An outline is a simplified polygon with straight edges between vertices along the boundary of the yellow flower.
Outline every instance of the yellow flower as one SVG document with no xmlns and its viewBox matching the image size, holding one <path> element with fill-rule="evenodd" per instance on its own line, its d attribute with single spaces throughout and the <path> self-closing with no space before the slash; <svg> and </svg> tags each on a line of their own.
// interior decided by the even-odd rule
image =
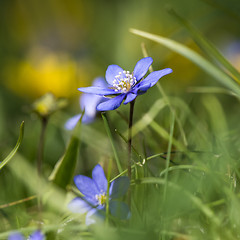
<svg viewBox="0 0 240 240">
<path fill-rule="evenodd" d="M 8 66 L 6 73 L 6 86 L 12 90 L 18 95 L 28 98 L 37 98 L 49 92 L 53 93 L 57 97 L 72 97 L 78 94 L 77 88 L 82 85 L 85 86 L 89 83 L 87 82 L 88 77 L 86 73 L 77 62 L 72 59 L 65 53 L 55 53 L 44 50 L 46 49 L 37 48 L 30 52 L 26 59 Z"/>
<path fill-rule="evenodd" d="M 35 101 L 32 106 L 33 107 L 33 111 L 37 113 L 40 116 L 45 118 L 49 116 L 56 111 L 66 106 L 67 104 L 67 103 L 66 99 L 62 98 L 57 99 L 53 94 L 49 93 L 47 93 Z"/>
</svg>

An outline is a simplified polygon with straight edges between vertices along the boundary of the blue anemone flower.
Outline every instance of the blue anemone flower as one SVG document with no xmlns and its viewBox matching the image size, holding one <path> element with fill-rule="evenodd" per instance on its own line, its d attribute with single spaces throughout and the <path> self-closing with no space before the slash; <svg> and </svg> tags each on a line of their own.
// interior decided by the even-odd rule
<svg viewBox="0 0 240 240">
<path fill-rule="evenodd" d="M 104 88 L 102 87 L 94 87 L 96 86 L 79 88 L 78 90 L 87 93 L 94 94 L 106 97 L 115 96 L 102 103 L 98 104 L 97 109 L 99 111 L 104 111 L 113 110 L 119 107 L 125 98 L 124 105 L 132 101 L 139 95 L 145 93 L 148 89 L 156 84 L 160 78 L 172 72 L 172 69 L 168 68 L 150 73 L 145 79 L 143 78 L 147 72 L 153 61 L 151 57 L 147 57 L 138 61 L 135 67 L 133 72 L 126 71 L 117 65 L 111 65 L 107 68 L 106 75 L 106 80 L 110 86 Z"/>
<path fill-rule="evenodd" d="M 85 111 L 84 115 L 82 119 L 82 123 L 87 124 L 93 122 L 96 116 L 97 112 L 96 108 L 99 103 L 105 101 L 105 98 L 101 96 L 89 94 L 82 94 L 80 98 L 79 99 L 80 107 L 82 111 L 85 110 Z M 65 128 L 68 130 L 72 130 L 75 127 L 81 116 L 81 114 L 78 114 L 69 119 L 65 124 Z M 92 85 L 95 87 L 101 87 L 103 88 L 107 86 L 107 84 L 104 78 L 102 77 L 97 77 L 99 78 L 95 78 Z"/>
<path fill-rule="evenodd" d="M 29 236 L 29 238 L 27 239 L 32 240 L 44 240 L 45 238 L 41 231 L 39 230 L 38 230 L 34 232 Z M 18 232 L 17 232 L 10 234 L 8 238 L 8 240 L 24 240 L 24 238 L 22 234 Z"/>
<path fill-rule="evenodd" d="M 108 182 L 105 176 L 103 168 L 99 164 L 95 166 L 92 172 L 92 179 L 88 177 L 82 175 L 78 175 L 74 177 L 75 184 L 79 190 L 84 196 L 83 198 L 78 197 L 72 200 L 69 205 L 70 210 L 75 213 L 79 213 L 83 214 L 87 212 L 86 219 L 86 224 L 89 225 L 96 222 L 97 218 L 104 218 L 104 212 L 106 208 Z M 113 216 L 123 220 L 129 218 L 130 214 L 129 210 L 128 205 L 123 202 L 119 201 L 119 198 L 123 196 L 127 191 L 129 187 L 130 182 L 128 177 L 123 176 L 118 178 L 111 182 L 109 189 L 109 206 L 110 214 Z"/>
</svg>

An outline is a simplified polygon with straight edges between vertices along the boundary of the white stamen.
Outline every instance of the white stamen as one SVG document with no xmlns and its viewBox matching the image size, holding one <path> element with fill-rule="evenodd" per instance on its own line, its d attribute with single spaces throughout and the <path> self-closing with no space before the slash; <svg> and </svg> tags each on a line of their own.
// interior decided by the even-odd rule
<svg viewBox="0 0 240 240">
<path fill-rule="evenodd" d="M 131 89 L 135 84 L 136 86 L 137 80 L 136 82 L 136 77 L 133 76 L 133 73 L 131 73 L 128 71 L 123 70 L 123 72 L 119 72 L 119 74 L 115 76 L 115 77 L 113 81 L 113 87 L 114 87 L 116 92 L 121 92 L 125 93 L 131 90 Z"/>
</svg>

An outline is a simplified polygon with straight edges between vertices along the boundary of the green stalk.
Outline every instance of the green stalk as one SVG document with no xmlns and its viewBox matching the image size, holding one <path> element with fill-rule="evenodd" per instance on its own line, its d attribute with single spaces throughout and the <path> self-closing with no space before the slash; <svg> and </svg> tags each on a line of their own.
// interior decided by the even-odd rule
<svg viewBox="0 0 240 240">
<path fill-rule="evenodd" d="M 38 147 L 38 151 L 37 166 L 38 176 L 41 177 L 42 173 L 43 154 L 44 152 L 44 141 L 46 129 L 48 121 L 48 119 L 44 117 L 42 118 L 41 119 L 41 131 L 39 143 Z"/>
<path fill-rule="evenodd" d="M 130 107 L 129 118 L 128 135 L 128 176 L 131 181 L 131 156 L 132 150 L 131 152 L 132 148 L 131 146 L 132 144 L 132 133 L 133 117 L 134 107 L 135 101 L 131 101 L 133 102 L 130 102 Z"/>
<path fill-rule="evenodd" d="M 112 159 L 110 159 L 108 167 L 108 171 L 107 180 L 108 181 L 107 192 L 106 207 L 106 223 L 108 226 L 109 220 L 109 195 L 110 181 L 111 175 L 112 163 Z"/>
<path fill-rule="evenodd" d="M 41 117 L 41 130 L 39 142 L 38 148 L 37 163 L 37 168 L 39 183 L 39 190 L 38 205 L 39 217 L 41 221 L 42 204 L 41 193 L 42 186 L 41 188 L 42 167 L 43 160 L 44 146 L 44 142 L 46 130 L 47 125 L 48 121 L 48 118 L 46 117 Z"/>
<path fill-rule="evenodd" d="M 170 135 L 169 140 L 167 153 L 166 166 L 165 178 L 164 193 L 164 198 L 163 198 L 165 202 L 166 196 L 166 194 L 168 182 L 168 176 L 170 161 L 171 152 L 172 144 L 173 135 L 174 131 L 175 116 L 176 115 L 172 114 L 172 119 L 170 129 Z"/>
</svg>

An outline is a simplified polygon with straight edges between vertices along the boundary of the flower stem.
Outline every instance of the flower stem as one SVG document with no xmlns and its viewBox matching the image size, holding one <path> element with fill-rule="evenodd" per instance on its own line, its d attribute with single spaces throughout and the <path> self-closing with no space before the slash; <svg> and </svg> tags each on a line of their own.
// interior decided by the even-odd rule
<svg viewBox="0 0 240 240">
<path fill-rule="evenodd" d="M 131 148 L 132 140 L 132 132 L 133 116 L 135 100 L 131 102 L 130 101 L 130 106 L 129 119 L 128 136 L 128 176 L 131 181 L 131 154 L 132 146 Z"/>
<path fill-rule="evenodd" d="M 40 183 L 41 185 L 42 168 L 43 159 L 44 147 L 44 141 L 46 129 L 48 121 L 48 118 L 46 117 L 41 117 L 41 131 L 38 148 L 37 163 L 37 168 L 39 183 L 39 191 L 38 206 L 38 210 L 41 217 L 42 205 L 41 194 L 40 190 L 41 188 Z"/>
<path fill-rule="evenodd" d="M 108 171 L 107 180 L 108 184 L 107 189 L 107 193 L 106 208 L 106 225 L 110 224 L 109 223 L 109 195 L 110 181 L 111 175 L 112 163 L 112 159 L 110 159 L 108 167 Z"/>
<path fill-rule="evenodd" d="M 47 125 L 48 119 L 44 117 L 42 118 L 41 119 L 41 124 L 42 124 L 41 128 L 40 141 L 39 139 L 38 151 L 37 166 L 38 176 L 41 177 L 42 173 L 42 164 L 43 160 L 44 144 L 44 139 Z"/>
</svg>

